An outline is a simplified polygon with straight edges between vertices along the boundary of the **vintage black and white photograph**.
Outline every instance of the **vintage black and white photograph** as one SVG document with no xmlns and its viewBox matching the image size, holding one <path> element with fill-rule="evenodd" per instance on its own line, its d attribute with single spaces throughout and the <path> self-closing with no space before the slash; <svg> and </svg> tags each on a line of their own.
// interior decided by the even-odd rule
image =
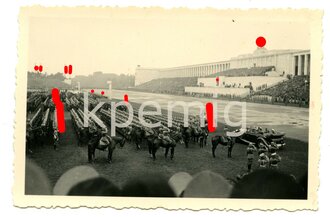
<svg viewBox="0 0 330 217">
<path fill-rule="evenodd" d="M 133 198 L 138 201 L 144 198 L 173 198 L 182 199 L 181 207 L 185 207 L 184 199 L 225 199 L 230 202 L 240 199 L 262 201 L 250 207 L 267 208 L 262 202 L 291 200 L 307 207 L 314 206 L 309 203 L 315 196 L 317 177 L 318 141 L 318 125 L 319 94 L 319 68 L 312 66 L 319 64 L 319 13 L 310 11 L 276 10 L 244 11 L 137 8 L 64 8 L 29 7 L 21 9 L 20 57 L 21 65 L 17 71 L 21 87 L 17 100 L 21 101 L 17 118 L 20 128 L 15 131 L 20 138 L 15 144 L 22 152 L 17 159 L 23 167 L 22 191 L 24 196 L 46 196 L 49 201 L 58 196 L 69 199 L 89 196 L 93 198 Z"/>
</svg>

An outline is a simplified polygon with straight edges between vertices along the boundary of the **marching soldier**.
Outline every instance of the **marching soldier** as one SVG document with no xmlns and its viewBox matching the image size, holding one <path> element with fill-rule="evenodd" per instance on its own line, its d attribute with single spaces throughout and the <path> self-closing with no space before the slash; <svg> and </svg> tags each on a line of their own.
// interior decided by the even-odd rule
<svg viewBox="0 0 330 217">
<path fill-rule="evenodd" d="M 273 169 L 278 169 L 278 165 L 281 160 L 281 157 L 275 152 L 271 154 L 269 160 L 270 164 L 270 168 Z"/>
<path fill-rule="evenodd" d="M 277 149 L 276 143 L 275 142 L 271 142 L 269 149 L 270 154 L 275 153 Z"/>
<path fill-rule="evenodd" d="M 228 158 L 231 158 L 232 157 L 231 153 L 232 153 L 233 146 L 235 145 L 236 139 L 235 137 L 228 137 L 229 140 L 228 145 Z"/>
<path fill-rule="evenodd" d="M 97 143 L 98 141 L 97 129 L 96 128 L 92 123 L 89 127 L 88 131 L 89 135 L 88 134 L 89 139 L 88 144 L 88 159 L 89 163 L 92 163 L 93 161 L 92 152 L 93 154 L 93 149 L 95 145 L 96 141 Z"/>
<path fill-rule="evenodd" d="M 267 154 L 268 150 L 268 149 L 265 144 L 261 143 L 260 142 L 258 150 L 258 154 L 259 156 L 264 153 Z"/>
<path fill-rule="evenodd" d="M 255 146 L 251 143 L 250 143 L 247 148 L 247 162 L 248 172 L 251 172 L 253 160 L 254 158 L 254 151 L 256 151 L 256 150 Z"/>
<path fill-rule="evenodd" d="M 269 164 L 269 160 L 268 156 L 264 153 L 261 153 L 259 156 L 258 162 L 259 164 L 259 168 L 268 168 Z"/>
</svg>

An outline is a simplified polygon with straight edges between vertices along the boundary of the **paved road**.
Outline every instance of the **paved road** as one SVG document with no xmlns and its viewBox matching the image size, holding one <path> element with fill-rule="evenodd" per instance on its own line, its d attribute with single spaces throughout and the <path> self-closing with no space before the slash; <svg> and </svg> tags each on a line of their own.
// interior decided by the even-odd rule
<svg viewBox="0 0 330 217">
<path fill-rule="evenodd" d="M 304 141 L 308 141 L 308 132 L 309 108 L 304 108 L 276 105 L 252 103 L 246 103 L 246 118 L 247 126 L 259 126 L 284 132 L 289 137 Z M 230 106 L 231 101 L 190 97 L 184 96 L 176 96 L 164 94 L 159 94 L 118 90 L 113 90 L 112 97 L 116 99 L 123 99 L 124 94 L 128 94 L 129 98 L 129 101 L 140 103 L 147 101 L 156 101 L 162 108 L 166 109 L 169 101 L 180 101 L 189 102 L 198 101 L 204 103 L 212 101 L 212 102 L 217 103 L 217 113 L 219 122 L 228 124 L 224 118 L 224 109 Z M 231 106 L 228 113 L 229 115 L 229 119 L 233 122 L 240 122 L 242 118 L 242 107 L 238 106 Z M 191 107 L 189 110 L 189 114 L 198 114 L 200 110 L 196 107 Z M 179 112 L 183 112 L 183 108 L 178 106 L 173 108 L 173 111 Z"/>
</svg>

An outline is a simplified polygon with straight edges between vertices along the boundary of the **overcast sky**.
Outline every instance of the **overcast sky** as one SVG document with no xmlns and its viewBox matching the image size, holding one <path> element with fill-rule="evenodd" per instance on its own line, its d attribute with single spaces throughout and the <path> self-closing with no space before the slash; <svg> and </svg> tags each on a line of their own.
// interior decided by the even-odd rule
<svg viewBox="0 0 330 217">
<path fill-rule="evenodd" d="M 32 70 L 35 64 L 41 64 L 48 73 L 63 72 L 64 65 L 73 65 L 73 75 L 87 75 L 97 71 L 102 71 L 106 73 L 127 73 L 134 74 L 136 66 L 162 68 L 226 60 L 238 55 L 253 52 L 256 48 L 255 40 L 259 35 L 267 39 L 266 49 L 310 49 L 310 32 L 308 16 L 293 11 L 276 13 L 268 11 L 262 12 L 258 14 L 250 12 L 229 12 L 210 10 L 212 11 L 201 10 L 197 11 L 181 10 L 140 9 L 134 8 L 128 9 L 68 8 L 64 10 L 57 8 L 40 8 L 34 12 L 30 11 L 28 42 L 28 70 Z"/>
</svg>

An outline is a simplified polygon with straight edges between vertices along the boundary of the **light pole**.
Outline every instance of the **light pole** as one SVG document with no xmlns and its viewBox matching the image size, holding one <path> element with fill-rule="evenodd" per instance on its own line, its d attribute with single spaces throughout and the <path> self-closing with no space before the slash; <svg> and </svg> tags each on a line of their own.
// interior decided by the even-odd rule
<svg viewBox="0 0 330 217">
<path fill-rule="evenodd" d="M 108 98 L 110 100 L 111 100 L 112 90 L 112 81 L 107 81 L 108 86 L 109 84 Z"/>
</svg>

